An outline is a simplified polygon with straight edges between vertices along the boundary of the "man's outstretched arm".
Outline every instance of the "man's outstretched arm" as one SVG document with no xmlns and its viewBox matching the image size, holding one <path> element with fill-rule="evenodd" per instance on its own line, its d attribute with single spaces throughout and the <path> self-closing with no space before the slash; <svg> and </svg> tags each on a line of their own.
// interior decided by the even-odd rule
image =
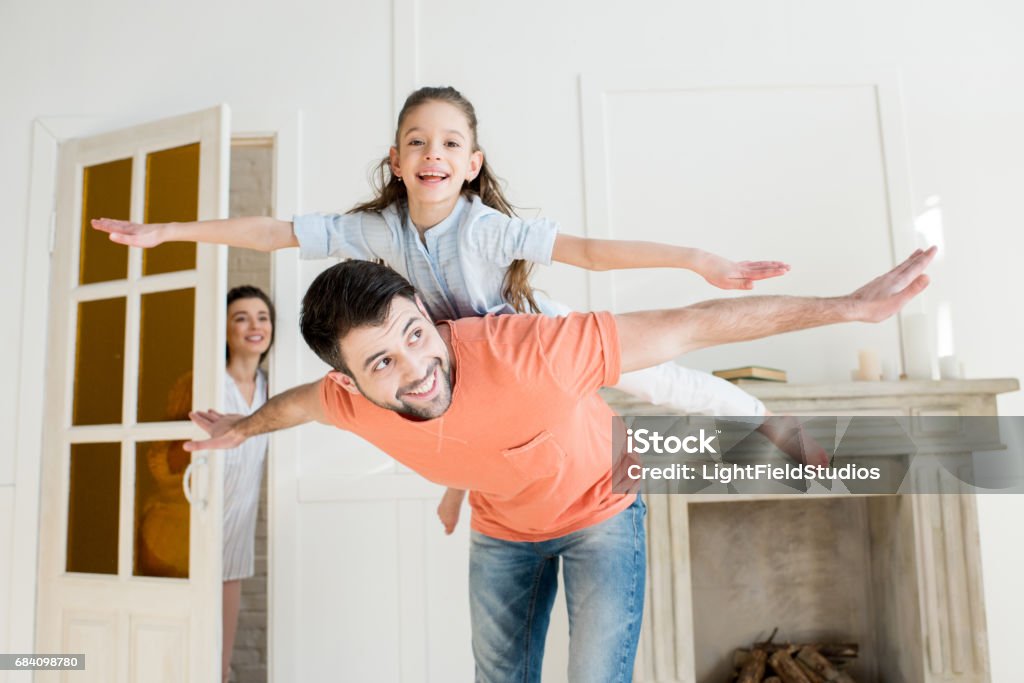
<svg viewBox="0 0 1024 683">
<path fill-rule="evenodd" d="M 898 266 L 847 296 L 828 298 L 765 296 L 707 301 L 683 308 L 629 313 L 616 316 L 621 349 L 621 370 L 626 372 L 656 365 L 700 348 L 755 339 L 782 333 L 842 322 L 879 322 L 892 316 L 928 286 L 928 277 L 922 273 L 934 256 L 937 249 L 933 247 L 925 251 L 918 250 Z"/>
<path fill-rule="evenodd" d="M 204 440 L 187 442 L 184 446 L 186 451 L 232 449 L 252 436 L 288 428 L 312 421 L 327 422 L 319 398 L 320 380 L 312 383 L 294 387 L 271 398 L 259 410 L 247 417 L 235 414 L 225 415 L 213 410 L 189 412 L 191 420 L 209 434 L 211 438 Z"/>
</svg>

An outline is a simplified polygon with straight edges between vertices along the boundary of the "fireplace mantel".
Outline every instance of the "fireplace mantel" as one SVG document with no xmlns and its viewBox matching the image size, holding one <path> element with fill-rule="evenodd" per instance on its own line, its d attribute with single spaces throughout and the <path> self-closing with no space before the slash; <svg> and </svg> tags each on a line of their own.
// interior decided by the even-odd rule
<svg viewBox="0 0 1024 683">
<path fill-rule="evenodd" d="M 723 653 L 750 642 L 719 643 L 726 618 L 717 611 L 729 612 L 728 596 L 753 591 L 756 604 L 767 603 L 791 617 L 778 587 L 751 588 L 748 575 L 759 566 L 755 561 L 736 570 L 737 586 L 716 575 L 729 570 L 735 543 L 754 545 L 764 519 L 789 521 L 798 507 L 819 506 L 825 530 L 836 520 L 852 520 L 840 530 L 847 538 L 819 537 L 802 524 L 783 524 L 779 547 L 797 547 L 801 557 L 809 558 L 808 575 L 835 572 L 838 555 L 856 564 L 839 577 L 851 579 L 855 589 L 837 602 L 837 609 L 855 609 L 863 599 L 865 615 L 860 625 L 863 657 L 859 682 L 884 681 L 888 683 L 986 683 L 990 680 L 975 497 L 951 494 L 853 497 L 773 496 L 746 495 L 732 502 L 725 496 L 648 495 L 648 596 L 635 679 L 640 683 L 704 683 L 721 678 Z M 1016 379 L 868 382 L 810 385 L 746 382 L 739 386 L 762 400 L 776 414 L 813 415 L 966 416 L 996 414 L 996 395 L 1020 389 Z M 656 415 L 672 413 L 606 389 L 605 398 L 621 415 Z M 729 535 L 729 546 L 716 550 L 713 546 L 718 535 Z M 772 556 L 761 563 L 770 575 L 780 559 Z M 811 616 L 822 609 L 810 598 L 803 607 Z M 690 525 L 703 519 L 713 530 L 693 530 Z M 752 627 L 738 618 L 736 630 Z M 720 634 L 709 642 L 709 630 Z M 828 603 L 827 592 L 817 602 Z M 797 622 L 814 621 L 801 615 Z"/>
<path fill-rule="evenodd" d="M 1015 379 L 974 379 L 970 380 L 876 382 L 851 382 L 828 384 L 794 384 L 749 380 L 736 383 L 744 390 L 760 399 L 775 413 L 810 414 L 872 414 L 930 415 L 942 411 L 963 415 L 996 415 L 996 395 L 1017 391 L 1020 383 Z M 624 415 L 649 415 L 674 414 L 674 411 L 648 404 L 615 390 L 607 389 L 602 393 L 616 411 Z"/>
</svg>

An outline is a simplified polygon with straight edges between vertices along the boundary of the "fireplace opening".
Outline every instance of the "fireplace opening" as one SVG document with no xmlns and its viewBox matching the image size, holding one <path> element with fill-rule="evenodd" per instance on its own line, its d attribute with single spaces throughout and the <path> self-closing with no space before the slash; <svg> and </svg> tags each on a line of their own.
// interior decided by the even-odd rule
<svg viewBox="0 0 1024 683">
<path fill-rule="evenodd" d="M 810 643 L 858 643 L 860 653 L 845 669 L 856 682 L 921 679 L 920 603 L 914 561 L 914 521 L 910 496 L 866 496 L 700 503 L 691 499 L 688 509 L 693 610 L 694 661 L 697 681 L 730 681 L 733 675 L 735 650 L 766 639 L 776 629 L 775 642 Z"/>
</svg>

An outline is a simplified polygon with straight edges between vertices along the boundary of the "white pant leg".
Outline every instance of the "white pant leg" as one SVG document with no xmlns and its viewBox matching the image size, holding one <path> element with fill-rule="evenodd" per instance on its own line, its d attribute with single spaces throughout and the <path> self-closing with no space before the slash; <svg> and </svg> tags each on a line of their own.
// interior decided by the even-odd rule
<svg viewBox="0 0 1024 683">
<path fill-rule="evenodd" d="M 764 417 L 766 408 L 763 403 L 734 384 L 705 372 L 688 369 L 671 361 L 653 367 L 622 374 L 616 388 L 644 401 L 690 414 L 707 414 L 719 416 L 747 416 Z"/>
<path fill-rule="evenodd" d="M 689 369 L 670 361 L 657 366 L 623 374 L 615 388 L 651 404 L 663 406 L 689 414 L 700 414 L 730 417 L 763 417 L 767 411 L 763 403 L 734 384 L 705 372 Z M 553 317 L 565 316 L 573 311 L 567 306 L 535 292 L 535 298 L 541 313 Z"/>
</svg>

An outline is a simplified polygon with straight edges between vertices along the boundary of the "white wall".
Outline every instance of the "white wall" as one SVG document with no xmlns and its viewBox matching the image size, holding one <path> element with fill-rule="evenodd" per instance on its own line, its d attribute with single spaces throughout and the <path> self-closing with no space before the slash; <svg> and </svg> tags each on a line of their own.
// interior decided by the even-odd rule
<svg viewBox="0 0 1024 683">
<path fill-rule="evenodd" d="M 13 543 L 14 490 L 13 486 L 0 486 L 0 558 L 5 558 L 0 561 L 0 614 L 9 615 L 9 598 L 8 591 L 11 586 L 11 573 L 12 565 L 9 560 Z M 9 623 L 9 618 L 0 619 L 0 650 L 9 651 L 5 646 L 8 642 L 8 632 L 13 625 Z M 0 674 L 1 681 L 4 674 Z"/>
<path fill-rule="evenodd" d="M 392 135 L 392 82 L 454 83 L 477 104 L 482 141 L 499 174 L 509 181 L 512 202 L 559 219 L 570 233 L 586 230 L 579 75 L 621 71 L 789 72 L 811 65 L 822 71 L 894 66 L 901 71 L 912 212 L 921 215 L 930 197 L 938 198 L 947 249 L 943 261 L 932 268 L 934 282 L 925 302 L 931 312 L 946 301 L 952 308 L 956 348 L 971 377 L 1024 377 L 1024 317 L 1016 297 L 1023 290 L 1016 276 L 1024 235 L 1019 199 L 1024 182 L 1024 90 L 1019 87 L 1024 61 L 1024 6 L 1011 0 L 983 0 L 973 3 L 867 0 L 861 3 L 737 0 L 722 3 L 670 2 L 476 3 L 465 0 L 440 0 L 419 5 L 413 43 L 402 39 L 391 56 L 392 17 L 389 4 L 356 2 L 250 3 L 185 0 L 169 5 L 112 0 L 97 4 L 48 0 L 7 0 L 0 13 L 0 203 L 6 210 L 0 278 L 4 319 L 20 320 L 32 121 L 37 117 L 94 115 L 111 127 L 228 102 L 236 111 L 266 107 L 304 110 L 304 207 L 312 210 L 344 209 L 366 193 L 365 174 L 370 161 L 383 153 Z M 985 554 L 994 681 L 1015 680 L 1016 615 L 1024 608 L 1024 593 L 992 563 L 1022 563 L 1021 532 L 1005 520 L 1024 518 L 1024 499 L 981 503 L 982 543 L 1000 552 Z M 557 297 L 579 308 L 587 304 L 586 277 L 557 267 L 542 274 L 540 283 Z M 16 378 L 21 353 L 17 324 L 7 324 L 0 333 L 0 377 Z M 10 380 L 0 383 L 0 433 L 10 440 L 18 427 L 17 386 Z M 0 448 L 0 487 L 16 478 L 13 448 Z M 1000 400 L 1002 413 L 1024 415 L 1024 394 Z M 681 225 L 679 240 L 701 245 L 702 233 Z M 395 0 L 405 27 L 413 0 Z M 814 284 L 824 293 L 836 292 L 827 274 Z M 321 367 L 307 357 L 302 372 L 314 377 Z M 0 584 L 0 614 L 6 613 L 8 587 Z"/>
</svg>

